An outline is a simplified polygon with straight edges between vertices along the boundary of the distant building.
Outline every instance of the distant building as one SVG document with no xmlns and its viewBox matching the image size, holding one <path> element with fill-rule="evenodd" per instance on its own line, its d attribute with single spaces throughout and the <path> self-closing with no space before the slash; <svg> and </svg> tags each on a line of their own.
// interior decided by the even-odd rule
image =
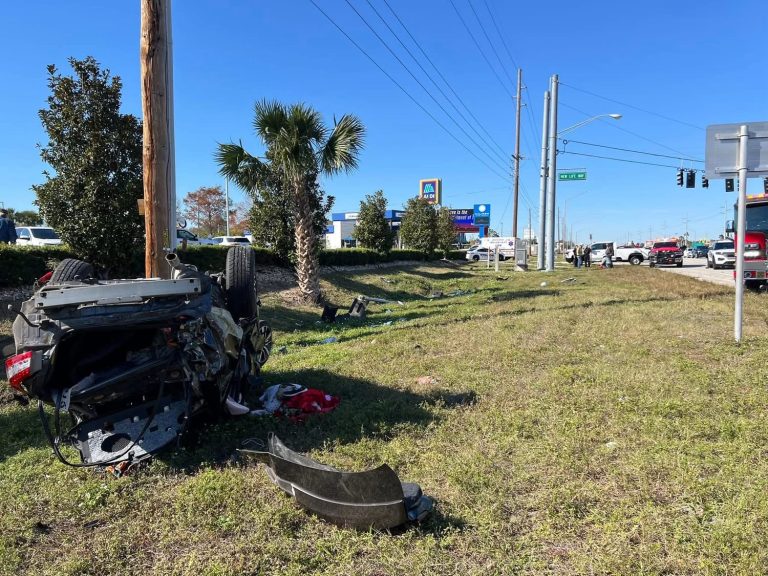
<svg viewBox="0 0 768 576">
<path fill-rule="evenodd" d="M 356 241 L 353 237 L 353 232 L 357 224 L 359 213 L 357 212 L 332 213 L 332 222 L 327 226 L 325 236 L 325 248 L 330 249 L 347 248 L 356 247 Z M 396 242 L 399 246 L 399 228 L 405 211 L 401 210 L 385 210 L 385 218 L 392 229 L 398 232 Z"/>
</svg>

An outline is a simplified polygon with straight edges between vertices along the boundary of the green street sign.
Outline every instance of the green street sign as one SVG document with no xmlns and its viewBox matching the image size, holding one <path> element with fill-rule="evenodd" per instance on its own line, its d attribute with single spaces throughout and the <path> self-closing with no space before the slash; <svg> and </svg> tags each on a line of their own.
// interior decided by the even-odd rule
<svg viewBox="0 0 768 576">
<path fill-rule="evenodd" d="M 581 181 L 586 180 L 587 173 L 584 170 L 579 172 L 558 172 L 558 180 L 561 181 L 574 181 L 572 180 Z"/>
</svg>

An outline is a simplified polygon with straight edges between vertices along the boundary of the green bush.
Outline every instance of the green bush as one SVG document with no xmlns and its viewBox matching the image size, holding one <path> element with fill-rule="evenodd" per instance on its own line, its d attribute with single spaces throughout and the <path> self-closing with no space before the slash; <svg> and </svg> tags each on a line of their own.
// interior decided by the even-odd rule
<svg viewBox="0 0 768 576">
<path fill-rule="evenodd" d="M 319 261 L 321 266 L 349 266 L 373 264 L 384 261 L 384 257 L 379 253 L 374 250 L 359 248 L 346 248 L 342 249 L 321 250 L 319 254 Z"/>
<path fill-rule="evenodd" d="M 0 244 L 0 287 L 12 287 L 31 284 L 37 279 L 53 268 L 62 259 L 75 257 L 71 250 L 66 246 L 36 247 L 19 246 Z"/>
<path fill-rule="evenodd" d="M 198 246 L 191 246 L 184 250 L 179 249 L 178 253 L 181 261 L 186 264 L 191 264 L 196 266 L 201 271 L 220 272 L 225 270 L 227 246 L 200 245 Z M 284 265 L 276 254 L 272 251 L 268 249 L 257 247 L 251 247 L 256 256 L 256 263 L 259 265 Z"/>
</svg>

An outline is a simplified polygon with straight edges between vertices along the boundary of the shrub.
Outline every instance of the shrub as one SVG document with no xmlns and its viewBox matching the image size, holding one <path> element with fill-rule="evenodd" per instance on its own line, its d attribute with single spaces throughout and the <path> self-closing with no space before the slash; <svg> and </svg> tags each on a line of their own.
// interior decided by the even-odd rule
<svg viewBox="0 0 768 576">
<path fill-rule="evenodd" d="M 0 244 L 0 287 L 12 287 L 31 284 L 54 267 L 60 261 L 66 258 L 75 258 L 73 253 L 67 246 L 37 247 L 17 246 L 4 244 Z"/>
</svg>

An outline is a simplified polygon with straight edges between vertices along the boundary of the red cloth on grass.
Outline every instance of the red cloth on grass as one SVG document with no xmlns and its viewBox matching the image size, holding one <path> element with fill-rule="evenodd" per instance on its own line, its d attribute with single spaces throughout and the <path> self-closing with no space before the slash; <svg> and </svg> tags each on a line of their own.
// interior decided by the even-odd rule
<svg viewBox="0 0 768 576">
<path fill-rule="evenodd" d="M 282 412 L 288 417 L 294 420 L 301 421 L 311 414 L 324 413 L 330 412 L 336 408 L 340 402 L 340 398 L 328 394 L 321 390 L 309 388 L 306 391 L 286 399 L 282 402 Z"/>
</svg>

